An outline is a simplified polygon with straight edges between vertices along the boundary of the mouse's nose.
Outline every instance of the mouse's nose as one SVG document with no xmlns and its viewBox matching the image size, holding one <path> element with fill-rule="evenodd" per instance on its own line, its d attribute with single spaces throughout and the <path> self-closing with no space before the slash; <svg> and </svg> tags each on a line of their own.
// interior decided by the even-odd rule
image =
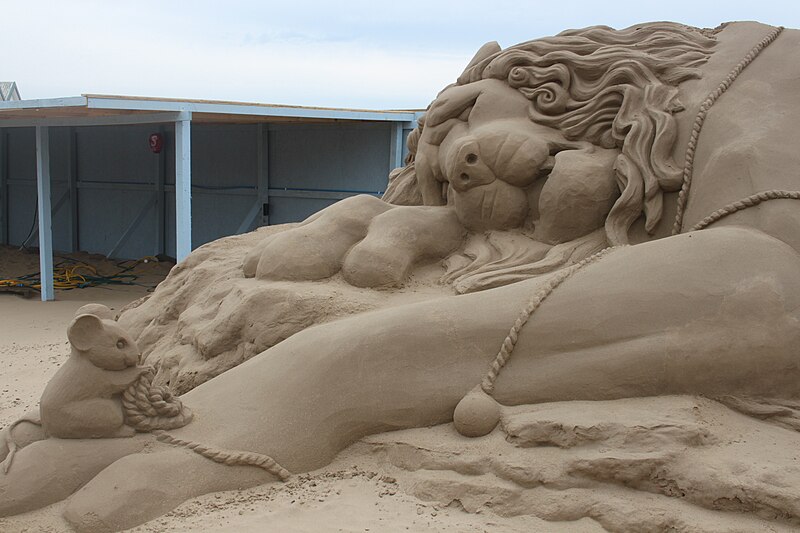
<svg viewBox="0 0 800 533">
<path fill-rule="evenodd" d="M 496 177 L 494 173 L 487 165 L 481 154 L 479 145 L 477 141 L 473 139 L 465 142 L 457 149 L 456 156 L 449 175 L 449 180 L 451 185 L 456 191 L 463 192 L 475 187 L 488 184 L 494 181 Z"/>
</svg>

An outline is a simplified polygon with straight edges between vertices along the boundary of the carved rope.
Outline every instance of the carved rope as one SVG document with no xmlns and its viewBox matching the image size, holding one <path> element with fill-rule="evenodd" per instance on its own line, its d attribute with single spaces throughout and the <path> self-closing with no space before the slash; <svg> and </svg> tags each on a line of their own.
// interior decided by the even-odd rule
<svg viewBox="0 0 800 533">
<path fill-rule="evenodd" d="M 142 374 L 137 381 L 132 384 L 124 391 L 121 398 L 126 424 L 141 432 L 147 432 L 159 429 L 174 429 L 187 425 L 192 419 L 192 413 L 177 397 L 173 396 L 167 387 L 151 385 L 156 373 L 151 369 Z"/>
<path fill-rule="evenodd" d="M 152 432 L 159 441 L 175 446 L 186 448 L 212 461 L 230 466 L 253 466 L 262 468 L 282 481 L 286 481 L 291 477 L 291 473 L 269 456 L 253 452 L 231 451 L 218 448 L 191 441 L 179 439 L 159 430 Z"/>
<path fill-rule="evenodd" d="M 586 266 L 601 259 L 612 251 L 628 245 L 608 247 L 577 263 L 556 273 L 546 284 L 534 293 L 518 317 L 504 340 L 496 357 L 491 364 L 488 372 L 481 382 L 481 387 L 490 397 L 494 390 L 495 383 L 501 371 L 510 358 L 518 339 L 518 335 L 531 316 L 554 290 L 571 276 Z"/>
<path fill-rule="evenodd" d="M 269 456 L 252 452 L 232 451 L 216 448 L 196 442 L 179 439 L 163 431 L 165 429 L 174 429 L 188 424 L 192 418 L 192 412 L 183 405 L 179 399 L 171 394 L 168 388 L 151 385 L 155 375 L 152 369 L 143 373 L 137 381 L 123 392 L 122 401 L 126 423 L 140 431 L 153 433 L 157 440 L 175 446 L 189 449 L 198 454 L 215 462 L 231 466 L 253 466 L 261 468 L 285 482 L 292 474 L 282 467 Z"/>
<path fill-rule="evenodd" d="M 800 200 L 800 191 L 772 190 L 768 190 L 747 197 L 727 205 L 720 209 L 714 212 L 692 227 L 691 231 L 700 230 L 733 213 L 752 207 L 768 200 L 783 199 L 789 199 Z"/>
<path fill-rule="evenodd" d="M 682 228 L 684 215 L 693 176 L 693 166 L 696 147 L 701 130 L 709 110 L 724 92 L 726 92 L 733 82 L 750 63 L 770 44 L 780 35 L 784 28 L 779 25 L 753 48 L 748 53 L 733 69 L 714 91 L 709 94 L 703 102 L 695 119 L 685 155 L 685 162 L 683 172 L 683 182 L 678 198 L 676 215 L 672 231 L 672 236 L 680 233 Z"/>
</svg>

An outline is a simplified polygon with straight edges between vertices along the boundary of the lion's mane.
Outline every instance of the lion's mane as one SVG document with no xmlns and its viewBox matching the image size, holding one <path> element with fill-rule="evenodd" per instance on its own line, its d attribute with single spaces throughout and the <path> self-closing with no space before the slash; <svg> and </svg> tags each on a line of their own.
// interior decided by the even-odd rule
<svg viewBox="0 0 800 533">
<path fill-rule="evenodd" d="M 601 26 L 563 32 L 556 36 L 529 41 L 495 53 L 469 66 L 457 80 L 456 85 L 464 85 L 486 79 L 502 79 L 530 99 L 529 118 L 535 122 L 560 130 L 569 140 L 586 141 L 607 148 L 616 148 L 621 150 L 614 167 L 621 194 L 605 221 L 605 238 L 609 245 L 627 244 L 629 228 L 643 213 L 647 232 L 652 232 L 662 217 L 664 192 L 679 190 L 683 170 L 673 163 L 672 152 L 678 129 L 673 114 L 683 108 L 677 97 L 679 83 L 700 76 L 698 66 L 707 61 L 715 43 L 712 32 L 674 23 L 660 22 L 638 25 L 622 30 Z M 424 117 L 408 139 L 409 155 L 406 168 L 394 174 L 386 199 L 391 202 L 396 190 L 414 180 L 414 157 L 424 124 Z"/>
</svg>

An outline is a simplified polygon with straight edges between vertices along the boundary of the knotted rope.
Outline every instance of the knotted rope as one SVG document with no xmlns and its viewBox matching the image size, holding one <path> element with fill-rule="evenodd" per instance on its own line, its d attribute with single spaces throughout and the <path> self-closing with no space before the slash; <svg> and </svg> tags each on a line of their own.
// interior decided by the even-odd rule
<svg viewBox="0 0 800 533">
<path fill-rule="evenodd" d="M 695 119 L 685 155 L 685 162 L 683 172 L 683 182 L 678 197 L 676 215 L 672 231 L 672 236 L 681 233 L 685 209 L 687 204 L 693 176 L 693 167 L 696 148 L 700 133 L 709 110 L 721 96 L 726 92 L 733 82 L 750 63 L 770 44 L 780 35 L 785 28 L 778 26 L 748 52 L 748 53 L 733 69 L 723 81 L 704 100 Z"/>
<path fill-rule="evenodd" d="M 180 400 L 172 394 L 168 387 L 152 385 L 155 374 L 155 370 L 151 367 L 123 392 L 121 398 L 126 424 L 141 432 L 148 432 L 156 430 L 173 429 L 184 426 L 192 420 L 192 411 L 184 406 Z"/>
</svg>

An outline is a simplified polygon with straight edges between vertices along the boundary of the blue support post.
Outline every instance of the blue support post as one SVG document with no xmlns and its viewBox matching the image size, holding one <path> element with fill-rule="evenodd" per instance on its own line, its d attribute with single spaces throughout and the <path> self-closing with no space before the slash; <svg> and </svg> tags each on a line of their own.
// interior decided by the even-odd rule
<svg viewBox="0 0 800 533">
<path fill-rule="evenodd" d="M 394 122 L 389 124 L 391 129 L 390 136 L 390 151 L 389 172 L 395 169 L 403 166 L 403 161 L 402 157 L 403 151 L 403 124 L 400 122 Z"/>
<path fill-rule="evenodd" d="M 36 126 L 36 161 L 38 209 L 39 243 L 41 290 L 41 301 L 51 301 L 55 299 L 53 280 L 52 224 L 51 219 L 51 189 L 49 143 L 49 131 L 47 126 Z"/>
<path fill-rule="evenodd" d="M 190 254 L 192 248 L 191 196 L 191 118 L 175 122 L 175 174 L 176 228 L 176 256 L 179 263 Z"/>
</svg>

